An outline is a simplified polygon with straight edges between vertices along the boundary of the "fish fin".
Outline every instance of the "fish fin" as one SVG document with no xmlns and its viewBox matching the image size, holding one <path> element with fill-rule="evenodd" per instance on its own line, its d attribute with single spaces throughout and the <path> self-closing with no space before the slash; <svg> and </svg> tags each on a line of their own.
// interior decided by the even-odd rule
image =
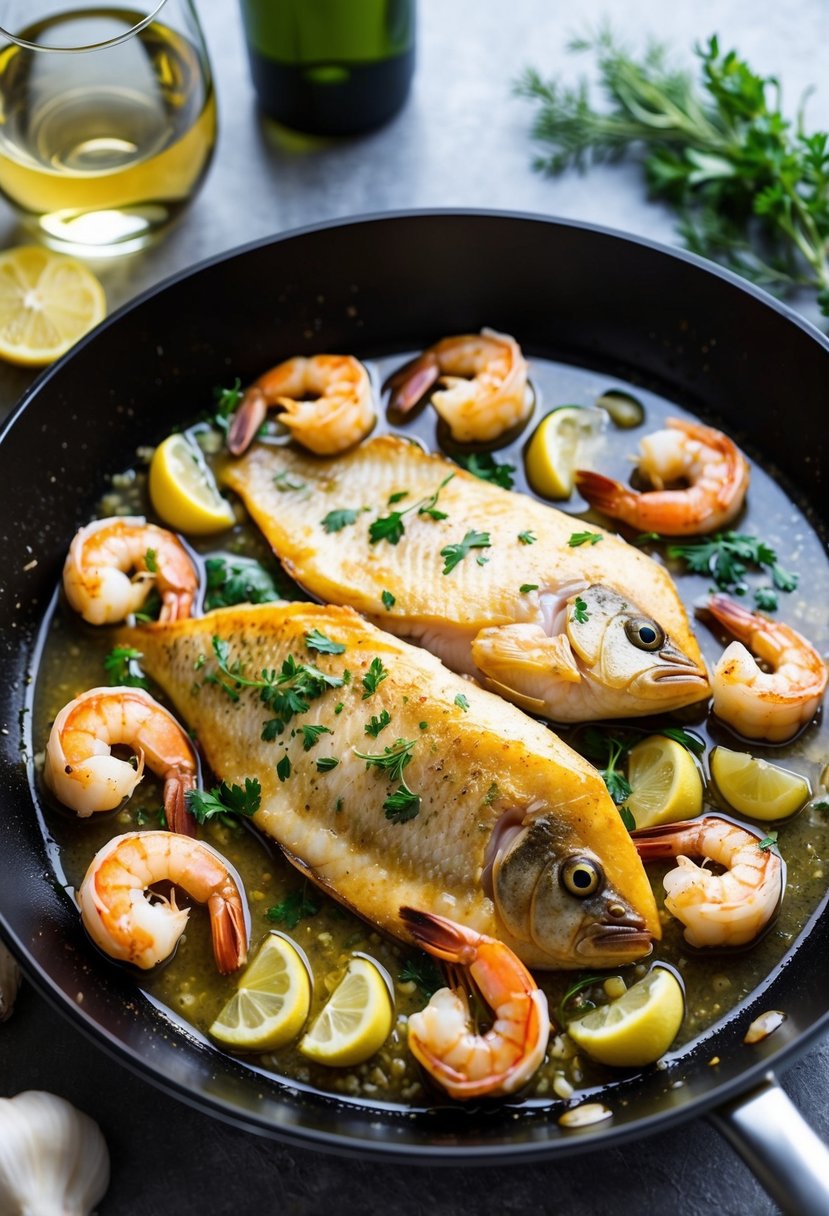
<svg viewBox="0 0 829 1216">
<path fill-rule="evenodd" d="M 545 701 L 550 682 L 579 683 L 583 679 L 566 633 L 549 637 L 539 625 L 525 624 L 511 624 L 485 628 L 477 634 L 472 643 L 472 657 L 476 665 L 489 681 L 519 693 L 524 699 L 541 704 Z"/>
</svg>

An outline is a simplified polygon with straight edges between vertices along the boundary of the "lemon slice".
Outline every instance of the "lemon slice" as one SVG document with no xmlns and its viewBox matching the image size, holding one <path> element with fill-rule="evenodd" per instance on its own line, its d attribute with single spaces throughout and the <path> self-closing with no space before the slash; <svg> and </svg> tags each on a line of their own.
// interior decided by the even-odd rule
<svg viewBox="0 0 829 1216">
<path fill-rule="evenodd" d="M 644 739 L 632 748 L 628 760 L 628 781 L 633 791 L 625 803 L 633 815 L 638 829 L 696 817 L 702 812 L 703 785 L 700 773 L 690 753 L 677 741 L 661 735 L 654 735 Z"/>
<path fill-rule="evenodd" d="M 573 491 L 575 471 L 579 461 L 579 451 L 586 441 L 600 434 L 608 419 L 605 411 L 591 407 L 563 406 L 546 415 L 531 437 L 526 454 L 526 468 L 531 485 L 536 492 L 550 499 L 561 500 L 569 498 Z"/>
<path fill-rule="evenodd" d="M 392 1004 L 387 985 L 378 968 L 367 959 L 358 957 L 350 960 L 346 974 L 298 1046 L 300 1053 L 317 1062 L 331 1066 L 352 1066 L 363 1062 L 380 1049 L 391 1031 L 393 1014 Z"/>
<path fill-rule="evenodd" d="M 608 1005 L 597 1008 L 567 1024 L 567 1032 L 571 1039 L 593 1059 L 614 1067 L 639 1067 L 655 1062 L 668 1050 L 676 1036 L 683 1020 L 685 1004 L 682 986 L 673 973 L 663 967 L 655 967 L 642 980 L 631 986 L 623 996 Z"/>
<path fill-rule="evenodd" d="M 106 315 L 106 299 L 102 285 L 92 272 L 76 260 L 38 246 L 21 246 L 0 253 L 0 357 L 18 365 L 41 366 L 50 363 L 63 354 Z"/>
<path fill-rule="evenodd" d="M 269 1051 L 286 1044 L 298 1035 L 308 1015 L 310 1004 L 310 983 L 307 968 L 299 953 L 287 939 L 276 933 L 271 933 L 241 977 L 237 991 L 225 1005 L 209 1029 L 210 1036 L 223 1045 L 238 1051 Z"/>
<path fill-rule="evenodd" d="M 190 442 L 181 434 L 174 434 L 167 437 L 154 452 L 149 470 L 149 493 L 155 512 L 170 526 L 184 533 L 205 534 L 225 529 L 233 525 L 235 518 L 229 502 L 220 495 L 215 480 L 198 447 Z"/>
<path fill-rule="evenodd" d="M 711 773 L 719 791 L 733 809 L 754 819 L 765 821 L 784 819 L 796 813 L 811 797 L 810 783 L 801 775 L 745 753 L 718 746 L 712 751 L 710 759 Z"/>
</svg>

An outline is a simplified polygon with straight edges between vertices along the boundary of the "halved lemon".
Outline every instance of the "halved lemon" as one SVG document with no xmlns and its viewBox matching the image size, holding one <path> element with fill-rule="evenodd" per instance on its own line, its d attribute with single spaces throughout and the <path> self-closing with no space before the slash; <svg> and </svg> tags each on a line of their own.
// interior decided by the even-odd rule
<svg viewBox="0 0 829 1216">
<path fill-rule="evenodd" d="M 683 988 L 673 972 L 663 967 L 654 967 L 643 979 L 631 986 L 623 996 L 609 1004 L 595 1009 L 567 1024 L 567 1034 L 590 1057 L 605 1064 L 617 1067 L 639 1067 L 655 1062 L 669 1049 L 681 1026 L 685 1009 Z"/>
<path fill-rule="evenodd" d="M 603 410 L 591 407 L 563 406 L 552 411 L 541 421 L 531 438 L 526 452 L 526 465 L 528 477 L 534 490 L 545 497 L 557 500 L 568 499 L 573 492 L 575 471 L 579 461 L 579 449 L 590 439 L 599 435 L 606 424 L 607 414 Z"/>
<path fill-rule="evenodd" d="M 0 253 L 0 357 L 15 364 L 26 366 L 42 366 L 55 360 L 106 316 L 106 299 L 102 285 L 93 273 L 77 260 L 38 246 L 21 246 Z"/>
<path fill-rule="evenodd" d="M 377 966 L 364 957 L 350 959 L 346 974 L 300 1043 L 298 1048 L 302 1054 L 319 1063 L 332 1066 L 353 1066 L 366 1060 L 381 1048 L 392 1029 L 393 1007 L 387 984 Z"/>
<path fill-rule="evenodd" d="M 207 465 L 200 449 L 182 434 L 169 435 L 156 449 L 151 460 L 149 475 L 149 492 L 154 509 L 166 524 L 184 533 L 207 534 L 225 529 L 233 525 L 235 519 L 231 504 L 221 496 L 211 471 Z"/>
<path fill-rule="evenodd" d="M 209 1029 L 210 1036 L 225 1046 L 238 1051 L 268 1051 L 282 1046 L 298 1036 L 309 1013 L 311 990 L 307 968 L 299 953 L 287 939 L 271 932 L 242 975 L 236 992 L 225 1005 Z"/>
<path fill-rule="evenodd" d="M 628 781 L 633 791 L 625 802 L 634 817 L 637 829 L 696 817 L 702 812 L 703 784 L 698 768 L 688 750 L 675 740 L 659 735 L 647 736 L 633 747 L 628 758 Z"/>
<path fill-rule="evenodd" d="M 730 806 L 740 813 L 757 820 L 770 821 L 787 818 L 802 808 L 811 796 L 811 788 L 808 780 L 801 775 L 744 752 L 738 752 L 719 746 L 711 752 L 710 763 L 711 773 L 719 791 Z"/>
</svg>

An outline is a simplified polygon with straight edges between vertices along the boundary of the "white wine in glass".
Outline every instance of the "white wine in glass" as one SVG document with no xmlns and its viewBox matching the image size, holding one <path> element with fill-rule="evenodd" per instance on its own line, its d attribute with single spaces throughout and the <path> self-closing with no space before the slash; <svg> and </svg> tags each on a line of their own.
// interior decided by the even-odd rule
<svg viewBox="0 0 829 1216">
<path fill-rule="evenodd" d="M 216 104 L 205 46 L 191 0 L 163 0 L 144 10 L 109 6 L 55 10 L 54 0 L 24 0 L 4 6 L 0 36 L 0 189 L 28 227 L 52 247 L 93 256 L 108 256 L 140 249 L 180 214 L 199 186 L 208 168 L 216 136 Z M 10 26 L 9 11 L 17 9 L 22 21 Z"/>
</svg>

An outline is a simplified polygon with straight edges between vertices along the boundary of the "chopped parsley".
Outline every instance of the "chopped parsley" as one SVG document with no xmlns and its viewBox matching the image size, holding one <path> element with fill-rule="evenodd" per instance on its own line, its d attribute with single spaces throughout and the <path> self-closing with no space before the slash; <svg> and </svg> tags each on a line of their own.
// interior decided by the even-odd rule
<svg viewBox="0 0 829 1216">
<path fill-rule="evenodd" d="M 277 764 L 276 768 L 277 776 L 282 784 L 290 777 L 292 769 L 290 758 L 286 753 Z"/>
<path fill-rule="evenodd" d="M 383 709 L 379 716 L 373 715 L 368 723 L 364 727 L 365 733 L 371 737 L 376 738 L 379 734 L 391 721 L 391 716 L 387 710 Z"/>
<path fill-rule="evenodd" d="M 421 799 L 419 794 L 414 793 L 403 780 L 397 790 L 386 798 L 383 804 L 386 819 L 394 823 L 405 823 L 416 817 L 419 812 Z"/>
<path fill-rule="evenodd" d="M 205 559 L 206 585 L 205 610 L 210 611 L 214 609 L 244 603 L 255 604 L 274 601 L 280 598 L 280 592 L 271 574 L 255 559 L 221 554 Z"/>
<path fill-rule="evenodd" d="M 792 592 L 798 587 L 799 576 L 778 564 L 776 551 L 766 543 L 753 536 L 734 532 L 725 532 L 703 539 L 681 543 L 669 543 L 666 552 L 669 558 L 682 560 L 690 572 L 711 576 L 720 590 L 743 594 L 747 589 L 743 579 L 749 567 L 767 570 L 777 591 Z M 777 604 L 773 589 L 760 588 L 754 593 L 757 606 L 773 612 Z M 646 534 L 645 540 L 663 540 L 656 534 Z"/>
<path fill-rule="evenodd" d="M 486 532 L 480 532 L 473 530 L 468 530 L 461 543 L 446 545 L 440 552 L 441 556 L 445 558 L 445 562 L 442 572 L 445 576 L 452 572 L 461 561 L 474 549 L 481 549 L 491 547 L 490 533 Z"/>
<path fill-rule="evenodd" d="M 367 672 L 362 678 L 362 683 L 364 690 L 362 697 L 363 700 L 367 699 L 375 693 L 380 683 L 387 678 L 388 672 L 384 667 L 379 657 L 375 657 L 372 661 Z"/>
<path fill-rule="evenodd" d="M 158 573 L 157 552 L 154 548 L 147 548 L 144 558 L 144 561 L 147 571 L 154 574 Z"/>
<path fill-rule="evenodd" d="M 344 681 L 341 677 L 326 674 L 312 664 L 298 663 L 290 654 L 283 662 L 280 672 L 263 670 L 260 678 L 252 679 L 245 676 L 240 661 L 229 666 L 229 644 L 213 634 L 212 644 L 219 670 L 226 678 L 225 682 L 212 673 L 205 677 L 207 681 L 218 684 L 232 700 L 238 701 L 240 688 L 247 687 L 259 690 L 260 701 L 275 716 L 264 724 L 261 738 L 273 740 L 281 732 L 294 715 L 307 712 L 311 701 L 323 695 L 328 689 L 341 687 Z"/>
<path fill-rule="evenodd" d="M 326 725 L 307 724 L 300 727 L 303 739 L 303 751 L 309 751 L 318 742 L 321 735 L 334 733 Z"/>
<path fill-rule="evenodd" d="M 461 693 L 457 693 L 454 699 L 454 704 L 466 713 L 469 709 L 469 702 L 466 696 Z"/>
<path fill-rule="evenodd" d="M 223 431 L 227 431 L 230 417 L 236 410 L 243 396 L 240 379 L 236 376 L 234 384 L 231 388 L 216 387 L 213 391 L 214 398 L 216 405 L 212 421 L 217 428 Z"/>
<path fill-rule="evenodd" d="M 409 496 L 409 491 L 403 490 L 394 493 L 390 495 L 387 501 L 387 505 L 394 505 Z"/>
<path fill-rule="evenodd" d="M 321 522 L 326 533 L 337 533 L 347 526 L 352 525 L 356 522 L 360 513 L 357 509 L 342 508 L 330 511 Z"/>
<path fill-rule="evenodd" d="M 586 623 L 589 619 L 589 614 L 586 602 L 578 595 L 574 602 L 574 610 L 571 619 L 577 623 Z"/>
<path fill-rule="evenodd" d="M 497 462 L 490 453 L 473 453 L 458 455 L 453 458 L 457 464 L 478 478 L 487 481 L 507 490 L 511 490 L 514 484 L 515 466 L 511 464 Z"/>
<path fill-rule="evenodd" d="M 589 531 L 574 532 L 569 538 L 567 543 L 569 547 L 578 547 L 586 543 L 594 545 L 604 539 L 602 534 Z"/>
<path fill-rule="evenodd" d="M 393 607 L 396 602 L 396 598 L 392 593 L 387 590 L 383 590 L 381 597 L 384 606 L 388 611 Z"/>
<path fill-rule="evenodd" d="M 775 612 L 779 606 L 777 593 L 773 588 L 767 587 L 761 587 L 755 589 L 753 594 L 755 606 L 762 611 Z"/>
<path fill-rule="evenodd" d="M 400 738 L 390 747 L 386 747 L 383 753 L 363 753 L 354 748 L 354 754 L 366 762 L 366 768 L 374 767 L 388 773 L 389 780 L 396 781 L 402 780 L 403 771 L 411 760 L 411 752 L 417 740 L 407 740 Z"/>
<path fill-rule="evenodd" d="M 765 852 L 776 848 L 778 840 L 778 830 L 773 830 L 763 839 L 758 844 L 758 849 Z"/>
<path fill-rule="evenodd" d="M 307 649 L 321 653 L 336 655 L 344 653 L 346 649 L 345 645 L 339 642 L 334 641 L 318 629 L 314 629 L 304 635 Z"/>
<path fill-rule="evenodd" d="M 273 476 L 273 482 L 278 491 L 282 492 L 300 490 L 307 488 L 307 483 L 292 480 L 289 470 L 284 470 Z"/>
<path fill-rule="evenodd" d="M 244 787 L 234 784 L 228 786 L 224 781 L 209 791 L 195 789 L 187 791 L 185 795 L 187 808 L 199 824 L 205 824 L 215 816 L 224 819 L 229 816 L 244 818 L 251 818 L 261 806 L 261 786 L 257 778 L 245 778 Z"/>
<path fill-rule="evenodd" d="M 619 807 L 623 806 L 632 793 L 632 789 L 627 779 L 621 771 L 621 762 L 633 746 L 634 740 L 613 735 L 596 727 L 587 727 L 576 744 L 588 759 L 604 767 L 599 770 L 612 799 Z"/>
<path fill-rule="evenodd" d="M 148 689 L 148 682 L 139 665 L 139 660 L 143 657 L 143 653 L 134 648 L 125 646 L 116 646 L 104 657 L 103 664 L 111 685 L 116 685 Z"/>
<path fill-rule="evenodd" d="M 525 583 L 520 586 L 520 594 L 526 594 L 539 589 L 539 584 L 531 584 Z"/>
<path fill-rule="evenodd" d="M 316 760 L 316 765 L 317 771 L 321 773 L 330 771 L 337 767 L 340 761 L 335 757 L 328 756 L 330 757 L 321 757 Z"/>
<path fill-rule="evenodd" d="M 409 956 L 404 963 L 398 975 L 398 980 L 402 983 L 412 982 L 416 985 L 424 1000 L 428 1002 L 436 991 L 445 985 L 439 968 L 434 958 L 424 952 L 419 952 Z"/>
<path fill-rule="evenodd" d="M 322 905 L 316 892 L 303 888 L 291 892 L 283 901 L 267 910 L 266 917 L 271 922 L 284 924 L 287 929 L 294 929 L 301 920 L 311 917 L 319 913 Z"/>
<path fill-rule="evenodd" d="M 372 545 L 384 540 L 393 545 L 397 545 L 405 532 L 404 516 L 416 510 L 418 515 L 425 515 L 437 521 L 448 518 L 446 513 L 436 508 L 441 491 L 456 474 L 451 473 L 444 479 L 433 493 L 401 511 L 392 511 L 388 516 L 380 517 L 372 522 L 369 527 L 369 538 Z"/>
<path fill-rule="evenodd" d="M 536 543 L 537 539 L 536 535 L 530 530 L 519 532 L 518 537 L 519 542 L 525 545 L 528 545 Z"/>
</svg>

